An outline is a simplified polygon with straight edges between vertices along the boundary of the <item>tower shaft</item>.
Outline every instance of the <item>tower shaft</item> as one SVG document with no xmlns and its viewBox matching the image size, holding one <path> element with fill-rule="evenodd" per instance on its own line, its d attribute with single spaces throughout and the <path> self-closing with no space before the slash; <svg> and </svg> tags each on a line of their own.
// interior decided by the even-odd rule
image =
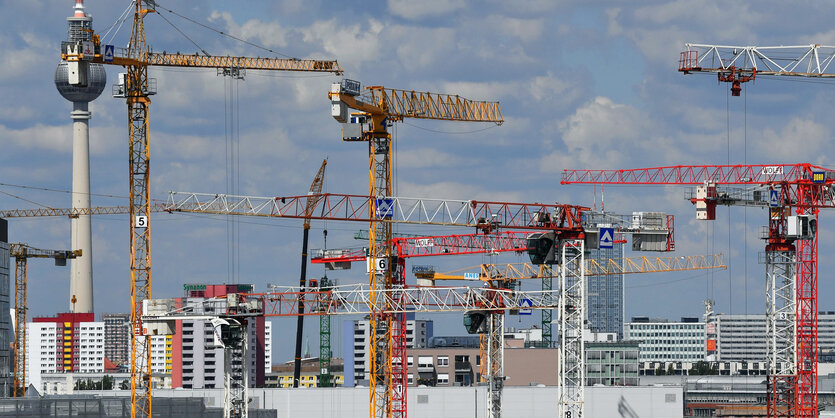
<svg viewBox="0 0 835 418">
<path fill-rule="evenodd" d="M 88 313 L 93 312 L 92 246 L 91 215 L 81 215 L 71 220 L 71 249 L 81 249 L 83 255 L 71 261 L 70 298 L 70 312 L 79 313 Z M 90 189 L 89 130 L 89 121 L 91 114 L 88 110 L 88 102 L 74 102 L 71 115 L 73 120 L 73 159 L 72 192 L 72 208 L 83 210 L 91 208 Z"/>
</svg>

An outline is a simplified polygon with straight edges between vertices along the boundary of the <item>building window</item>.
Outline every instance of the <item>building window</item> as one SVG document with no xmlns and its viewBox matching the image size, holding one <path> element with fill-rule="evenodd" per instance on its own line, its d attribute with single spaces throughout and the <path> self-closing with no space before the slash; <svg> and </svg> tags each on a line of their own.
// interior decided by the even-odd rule
<svg viewBox="0 0 835 418">
<path fill-rule="evenodd" d="M 414 356 L 407 356 L 407 365 L 408 367 L 412 367 L 414 362 L 413 357 Z"/>
<path fill-rule="evenodd" d="M 448 385 L 449 381 L 449 374 L 443 373 L 439 373 L 438 376 L 437 383 L 440 385 Z"/>
<path fill-rule="evenodd" d="M 437 366 L 440 367 L 448 367 L 449 365 L 449 357 L 447 356 L 438 356 L 437 359 Z"/>
<path fill-rule="evenodd" d="M 433 360 L 432 356 L 419 356 L 418 361 L 418 367 L 429 367 L 431 368 L 433 364 Z"/>
</svg>

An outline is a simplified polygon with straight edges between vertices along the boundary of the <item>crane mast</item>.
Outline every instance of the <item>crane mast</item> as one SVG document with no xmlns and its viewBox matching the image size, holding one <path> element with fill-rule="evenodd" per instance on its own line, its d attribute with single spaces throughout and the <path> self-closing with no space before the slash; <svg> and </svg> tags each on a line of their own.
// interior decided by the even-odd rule
<svg viewBox="0 0 835 418">
<path fill-rule="evenodd" d="M 362 112 L 355 120 L 360 123 L 343 125 L 343 140 L 368 142 L 368 193 L 374 200 L 374 204 L 369 206 L 369 241 L 370 254 L 369 283 L 373 289 L 399 289 L 405 287 L 405 274 L 403 262 L 393 259 L 392 223 L 379 221 L 390 217 L 393 207 L 390 198 L 394 193 L 392 186 L 392 157 L 391 136 L 387 129 L 391 123 L 409 117 L 444 120 L 495 122 L 500 125 L 503 121 L 498 103 L 468 101 L 455 96 L 390 89 L 379 86 L 367 87 L 367 96 L 360 96 L 360 82 L 345 79 L 340 83 L 334 83 L 329 94 L 332 105 L 332 117 L 344 124 L 348 121 L 348 107 Z M 371 417 L 406 417 L 406 319 L 403 313 L 373 313 L 371 320 L 371 335 L 370 360 L 371 368 L 370 387 L 372 395 L 370 413 Z M 372 305 L 381 312 L 395 310 L 402 301 L 395 299 L 380 304 L 372 292 Z M 485 111 L 480 112 L 473 109 L 492 109 L 493 113 Z"/>
</svg>

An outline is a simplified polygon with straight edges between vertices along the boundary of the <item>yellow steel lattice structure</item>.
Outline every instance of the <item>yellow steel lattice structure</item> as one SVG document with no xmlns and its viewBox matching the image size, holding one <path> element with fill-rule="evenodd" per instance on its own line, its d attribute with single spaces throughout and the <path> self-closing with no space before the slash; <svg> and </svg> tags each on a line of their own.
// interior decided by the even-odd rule
<svg viewBox="0 0 835 418">
<path fill-rule="evenodd" d="M 474 101 L 452 95 L 390 89 L 380 86 L 367 87 L 365 95 L 359 96 L 357 91 L 350 92 L 339 84 L 334 84 L 329 95 L 333 106 L 332 115 L 343 123 L 345 114 L 341 108 L 345 107 L 364 112 L 369 122 L 369 130 L 363 132 L 360 140 L 368 143 L 368 175 L 369 195 L 377 199 L 376 205 L 369 205 L 369 217 L 374 220 L 369 223 L 369 257 L 373 260 L 369 269 L 369 283 L 372 289 L 396 289 L 405 285 L 405 273 L 393 258 L 392 233 L 392 223 L 382 221 L 385 217 L 385 198 L 395 195 L 392 186 L 392 155 L 391 136 L 388 130 L 389 122 L 412 118 L 454 121 L 503 123 L 503 117 L 498 102 Z M 374 313 L 371 320 L 370 369 L 370 417 L 405 417 L 406 413 L 405 326 L 405 315 Z M 397 310 L 397 306 L 389 306 L 392 300 L 388 299 L 382 304 L 372 292 L 371 304 L 377 312 Z"/>
<path fill-rule="evenodd" d="M 644 256 L 608 259 L 603 263 L 590 259 L 586 259 L 585 264 L 586 276 L 683 271 L 707 269 L 725 269 L 724 255 L 720 254 L 670 257 L 648 257 Z M 508 264 L 483 264 L 479 266 L 459 269 L 444 273 L 426 272 L 415 272 L 416 277 L 434 280 L 479 280 L 486 281 L 505 280 L 538 279 L 546 277 L 559 277 L 559 266 L 537 265 L 526 263 L 510 263 Z M 480 268 L 477 278 L 472 275 L 461 274 L 463 271 Z"/>
<path fill-rule="evenodd" d="M 50 258 L 56 260 L 56 265 L 65 265 L 67 259 L 73 259 L 81 256 L 81 250 L 70 251 L 48 250 L 39 249 L 20 243 L 10 243 L 9 248 L 11 257 L 15 259 L 15 277 L 14 281 L 15 295 L 14 307 L 15 311 L 15 321 L 14 326 L 15 332 L 13 345 L 14 363 L 13 372 L 14 376 L 13 397 L 25 396 L 27 377 L 26 365 L 27 361 L 27 320 L 28 300 L 27 291 L 28 287 L 27 268 L 29 258 Z"/>
<path fill-rule="evenodd" d="M 476 101 L 466 99 L 457 95 L 441 94 L 394 89 L 390 89 L 380 86 L 370 86 L 368 90 L 368 100 L 385 111 L 389 118 L 396 120 L 401 120 L 405 118 L 430 119 L 438 120 L 503 123 L 503 116 L 498 102 Z"/>
<path fill-rule="evenodd" d="M 131 342 L 131 417 L 152 417 L 152 402 L 150 382 L 151 363 L 149 339 L 143 337 L 143 329 L 141 317 L 141 300 L 151 299 L 151 266 L 150 213 L 153 212 L 149 186 L 149 143 L 148 139 L 150 95 L 155 94 L 155 88 L 148 76 L 148 67 L 154 65 L 199 68 L 247 69 L 291 71 L 308 71 L 341 74 L 342 70 L 337 61 L 233 57 L 222 57 L 161 53 L 153 53 L 147 44 L 144 23 L 145 16 L 155 12 L 155 2 L 136 0 L 134 4 L 134 15 L 130 40 L 127 49 L 121 50 L 110 60 L 105 60 L 98 36 L 93 34 L 94 57 L 86 57 L 81 53 L 70 54 L 70 50 L 62 52 L 62 59 L 66 61 L 86 61 L 123 66 L 127 69 L 123 94 L 128 105 L 130 200 L 128 211 L 130 218 L 130 248 L 131 254 L 130 269 L 131 325 L 133 330 Z M 41 213 L 53 213 L 53 209 Z"/>
</svg>

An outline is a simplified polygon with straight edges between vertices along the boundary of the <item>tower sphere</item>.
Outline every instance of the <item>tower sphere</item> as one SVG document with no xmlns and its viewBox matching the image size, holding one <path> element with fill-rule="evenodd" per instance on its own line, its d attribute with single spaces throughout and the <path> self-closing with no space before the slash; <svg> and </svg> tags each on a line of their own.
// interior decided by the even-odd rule
<svg viewBox="0 0 835 418">
<path fill-rule="evenodd" d="M 106 72 L 102 64 L 90 63 L 87 76 L 88 85 L 85 87 L 73 86 L 69 84 L 68 77 L 68 68 L 66 62 L 60 62 L 56 70 L 54 79 L 56 87 L 61 95 L 67 100 L 73 102 L 90 102 L 97 98 L 103 91 L 106 85 Z"/>
</svg>

